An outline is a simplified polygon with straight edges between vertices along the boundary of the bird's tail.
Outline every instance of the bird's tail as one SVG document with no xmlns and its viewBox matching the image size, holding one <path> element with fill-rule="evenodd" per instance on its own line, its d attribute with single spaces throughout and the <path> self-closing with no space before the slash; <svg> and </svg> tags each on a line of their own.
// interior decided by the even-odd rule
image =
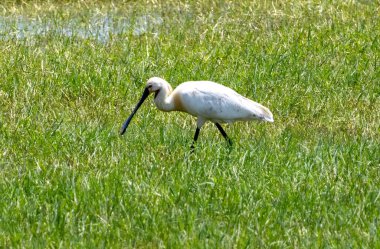
<svg viewBox="0 0 380 249">
<path fill-rule="evenodd" d="M 258 114 L 259 119 L 263 120 L 264 121 L 270 122 L 274 122 L 273 115 L 271 111 L 266 107 L 256 102 L 255 103 L 255 108 Z"/>
<path fill-rule="evenodd" d="M 266 115 L 265 117 L 265 121 L 272 122 L 274 122 L 273 115 L 270 111 L 270 110 L 266 108 L 268 113 L 267 117 Z"/>
</svg>

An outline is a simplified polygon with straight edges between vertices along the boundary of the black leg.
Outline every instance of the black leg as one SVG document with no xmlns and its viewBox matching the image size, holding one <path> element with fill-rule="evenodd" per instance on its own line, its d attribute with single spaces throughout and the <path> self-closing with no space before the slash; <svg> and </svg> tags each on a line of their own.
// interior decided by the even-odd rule
<svg viewBox="0 0 380 249">
<path fill-rule="evenodd" d="M 215 123 L 216 126 L 220 132 L 226 140 L 230 146 L 232 146 L 232 142 L 230 138 L 228 137 L 226 133 L 222 127 L 219 123 Z"/>
<path fill-rule="evenodd" d="M 198 138 L 200 130 L 201 129 L 197 127 L 196 130 L 194 137 L 194 138 L 193 142 L 191 146 L 191 150 L 195 149 L 194 148 L 194 145 Z"/>
</svg>

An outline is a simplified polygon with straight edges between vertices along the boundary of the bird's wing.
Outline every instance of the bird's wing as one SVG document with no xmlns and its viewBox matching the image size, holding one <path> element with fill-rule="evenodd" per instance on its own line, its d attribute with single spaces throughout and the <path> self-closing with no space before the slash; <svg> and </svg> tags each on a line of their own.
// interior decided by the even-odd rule
<svg viewBox="0 0 380 249">
<path fill-rule="evenodd" d="M 265 111 L 263 108 L 268 109 L 261 105 L 242 96 L 235 92 L 234 90 L 212 82 L 203 82 L 199 84 L 195 84 L 195 83 L 182 86 L 179 90 L 180 92 L 182 101 L 186 111 L 192 115 L 216 122 L 232 122 L 238 120 L 265 119 Z"/>
</svg>

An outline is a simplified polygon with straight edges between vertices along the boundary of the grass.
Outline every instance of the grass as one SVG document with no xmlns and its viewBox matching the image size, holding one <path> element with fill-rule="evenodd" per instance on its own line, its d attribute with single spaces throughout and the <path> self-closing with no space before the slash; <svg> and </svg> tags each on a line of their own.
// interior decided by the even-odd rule
<svg viewBox="0 0 380 249">
<path fill-rule="evenodd" d="M 0 247 L 119 248 L 213 248 L 380 248 L 379 218 L 380 214 L 380 132 L 379 4 L 371 1 L 329 2 L 306 1 L 288 2 L 217 1 L 178 3 L 174 1 L 94 3 L 85 1 L 45 2 L 36 1 L 19 4 L 3 3 L 0 24 L 0 187 Z M 225 128 L 235 144 L 231 152 L 213 124 L 203 128 L 194 154 L 188 154 L 195 128 L 195 119 L 183 113 L 162 113 L 155 108 L 151 97 L 144 105 L 122 138 L 117 131 L 140 97 L 146 80 L 153 76 L 163 77 L 175 86 L 184 81 L 207 79 L 221 83 L 271 108 L 276 123 L 236 123 Z M 109 33 L 105 27 L 108 17 L 112 18 Z"/>
</svg>

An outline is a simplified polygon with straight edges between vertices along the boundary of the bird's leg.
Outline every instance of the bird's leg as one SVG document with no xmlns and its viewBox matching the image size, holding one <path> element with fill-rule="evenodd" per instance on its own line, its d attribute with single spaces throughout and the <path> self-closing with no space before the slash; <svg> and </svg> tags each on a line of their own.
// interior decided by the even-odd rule
<svg viewBox="0 0 380 249">
<path fill-rule="evenodd" d="M 197 127 L 195 133 L 193 142 L 191 146 L 191 151 L 195 150 L 194 149 L 194 145 L 198 138 L 200 130 L 201 129 Z"/>
<path fill-rule="evenodd" d="M 196 141 L 197 141 L 200 131 L 201 128 L 205 122 L 205 120 L 203 118 L 199 117 L 198 116 L 197 122 L 197 126 L 196 131 L 195 133 L 193 142 L 191 146 L 191 152 L 193 152 L 195 146 L 194 146 Z"/>
<path fill-rule="evenodd" d="M 230 138 L 228 137 L 226 133 L 222 127 L 219 123 L 215 123 L 216 126 L 220 132 L 226 140 L 230 146 L 232 146 L 232 142 Z"/>
</svg>

